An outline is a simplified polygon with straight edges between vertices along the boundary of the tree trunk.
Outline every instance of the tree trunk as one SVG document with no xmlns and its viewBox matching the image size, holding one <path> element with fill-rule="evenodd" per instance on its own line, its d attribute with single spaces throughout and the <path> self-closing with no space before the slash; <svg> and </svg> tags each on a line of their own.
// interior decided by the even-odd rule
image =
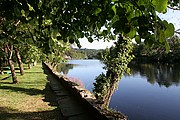
<svg viewBox="0 0 180 120">
<path fill-rule="evenodd" d="M 2 59 L 0 57 L 0 74 L 4 74 L 2 67 Z"/>
<path fill-rule="evenodd" d="M 12 60 L 13 50 L 13 45 L 10 46 L 10 48 L 7 44 L 6 47 L 6 49 L 7 47 L 9 52 L 8 53 L 8 61 L 11 71 L 13 83 L 17 83 L 18 82 L 15 71 L 14 65 Z"/>
<path fill-rule="evenodd" d="M 37 61 L 34 61 L 33 64 L 33 66 L 36 66 L 37 65 Z"/>
<path fill-rule="evenodd" d="M 28 63 L 28 68 L 31 69 L 32 67 L 31 63 Z"/>
<path fill-rule="evenodd" d="M 118 83 L 118 81 L 113 81 L 115 82 L 111 83 L 110 87 L 107 89 L 105 93 L 106 93 L 103 97 L 102 99 L 103 103 L 98 105 L 102 108 L 107 108 L 109 106 L 111 98 L 115 90 Z"/>
<path fill-rule="evenodd" d="M 19 51 L 16 47 L 15 49 L 15 53 L 17 58 L 20 71 L 20 74 L 23 75 L 24 75 L 24 71 L 23 64 L 21 60 L 20 53 L 19 55 Z"/>
</svg>

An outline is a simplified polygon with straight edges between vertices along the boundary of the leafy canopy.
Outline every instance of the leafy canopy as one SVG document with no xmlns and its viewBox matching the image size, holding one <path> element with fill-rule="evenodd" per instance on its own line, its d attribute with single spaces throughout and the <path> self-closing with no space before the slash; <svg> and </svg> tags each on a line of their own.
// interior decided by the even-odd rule
<svg viewBox="0 0 180 120">
<path fill-rule="evenodd" d="M 108 0 L 43 0 L 1 0 L 0 4 L 0 8 L 1 12 L 0 15 L 5 22 L 13 21 L 18 22 L 16 21 L 20 20 L 21 24 L 28 24 L 31 26 L 29 30 L 34 41 L 33 42 L 39 47 L 45 47 L 48 49 L 53 49 L 50 47 L 54 44 L 48 45 L 51 43 L 57 44 L 51 40 L 58 41 L 62 40 L 71 43 L 76 43 L 80 48 L 79 38 L 87 37 L 90 43 L 97 39 L 103 38 L 108 39 L 114 39 L 115 35 L 120 33 L 130 38 L 136 38 L 137 42 L 141 42 L 141 39 L 144 39 L 146 44 L 150 45 L 154 44 L 162 44 L 167 46 L 166 39 L 174 34 L 174 26 L 166 21 L 162 21 L 156 14 L 157 12 L 164 13 L 166 12 L 166 9 L 169 3 L 168 0 Z M 103 26 L 106 29 L 102 29 Z M 28 34 L 27 32 L 24 34 Z"/>
</svg>

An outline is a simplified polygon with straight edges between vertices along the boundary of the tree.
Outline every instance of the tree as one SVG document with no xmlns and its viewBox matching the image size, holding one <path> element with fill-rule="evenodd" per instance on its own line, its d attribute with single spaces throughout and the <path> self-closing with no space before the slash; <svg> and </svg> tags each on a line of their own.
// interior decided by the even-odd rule
<svg viewBox="0 0 180 120">
<path fill-rule="evenodd" d="M 130 71 L 130 69 L 128 67 L 129 62 L 133 59 L 133 55 L 131 53 L 133 49 L 132 43 L 131 40 L 126 38 L 122 37 L 122 35 L 119 35 L 118 40 L 115 44 L 116 44 L 113 48 L 113 45 L 110 49 L 106 49 L 106 51 L 104 52 L 102 61 L 105 65 L 104 69 L 106 70 L 106 74 L 103 73 L 99 75 L 96 79 L 96 81 L 94 84 L 95 87 L 94 90 L 93 90 L 97 98 L 103 101 L 105 103 L 101 104 L 101 107 L 108 107 L 111 97 L 117 87 L 117 84 L 125 72 L 129 73 Z"/>
<path fill-rule="evenodd" d="M 150 46 L 154 44 L 160 44 L 165 46 L 168 51 L 169 47 L 165 38 L 171 37 L 174 33 L 174 26 L 166 21 L 162 21 L 156 14 L 156 12 L 165 13 L 168 5 L 168 0 L 158 1 L 160 0 L 125 0 L 127 1 L 119 0 L 63 0 L 25 0 L 27 1 L 19 0 L 0 0 L 0 17 L 1 19 L 0 24 L 2 28 L 0 32 L 1 36 L 5 33 L 6 34 L 5 38 L 10 37 L 9 41 L 10 45 L 14 45 L 14 41 L 16 41 L 18 45 L 22 42 L 26 42 L 31 45 L 34 45 L 42 49 L 43 52 L 47 54 L 52 53 L 54 48 L 58 43 L 57 41 L 62 41 L 72 43 L 76 43 L 80 48 L 79 38 L 87 37 L 90 43 L 94 40 L 102 39 L 102 38 L 106 40 L 110 39 L 114 39 L 115 35 L 120 34 L 126 37 L 133 38 L 139 43 L 143 38 L 146 44 Z M 29 41 L 22 41 L 25 39 L 15 39 L 23 36 L 29 38 Z M 173 7 L 178 4 L 176 0 L 173 0 Z M 20 25 L 25 31 L 18 29 Z M 102 29 L 103 26 L 106 29 Z"/>
</svg>

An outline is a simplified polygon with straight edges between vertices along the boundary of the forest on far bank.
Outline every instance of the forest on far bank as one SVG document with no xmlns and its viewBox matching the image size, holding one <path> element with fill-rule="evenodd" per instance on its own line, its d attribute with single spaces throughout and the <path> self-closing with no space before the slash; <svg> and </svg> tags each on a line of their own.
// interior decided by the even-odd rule
<svg viewBox="0 0 180 120">
<path fill-rule="evenodd" d="M 69 55 L 71 59 L 99 59 L 101 55 L 101 54 L 103 51 L 103 49 L 81 49 L 73 48 L 66 53 L 68 57 Z"/>
<path fill-rule="evenodd" d="M 171 63 L 180 63 L 180 37 L 176 35 L 171 38 L 167 40 L 169 44 L 170 49 L 168 52 L 164 46 L 151 45 L 151 47 L 148 47 L 150 46 L 144 44 L 143 42 L 138 44 L 132 44 L 134 45 L 133 52 L 132 54 L 135 56 L 134 61 L 139 62 L 153 62 L 158 61 L 156 62 Z M 104 50 L 102 49 L 73 49 L 73 48 L 66 54 L 72 57 L 70 58 L 73 59 L 102 59 L 102 57 Z M 109 49 L 108 47 L 107 49 Z"/>
</svg>

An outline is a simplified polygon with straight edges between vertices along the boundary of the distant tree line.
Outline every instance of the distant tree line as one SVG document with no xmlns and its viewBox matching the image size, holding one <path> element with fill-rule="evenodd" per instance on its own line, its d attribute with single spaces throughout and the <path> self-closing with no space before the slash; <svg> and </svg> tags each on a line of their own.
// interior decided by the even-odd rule
<svg viewBox="0 0 180 120">
<path fill-rule="evenodd" d="M 167 40 L 169 44 L 170 49 L 171 50 L 167 51 L 164 46 L 160 46 L 154 45 L 151 47 L 148 46 L 143 43 L 139 44 L 134 44 L 133 54 L 135 55 L 135 59 L 133 60 L 140 62 L 156 62 L 154 61 L 169 63 L 180 63 L 180 37 L 178 36 L 173 36 L 173 37 Z"/>
<path fill-rule="evenodd" d="M 73 48 L 67 52 L 67 55 L 71 57 L 71 59 L 98 59 L 103 51 L 103 49 L 73 49 Z"/>
<path fill-rule="evenodd" d="M 154 62 L 171 63 L 180 63 L 180 37 L 176 35 L 171 38 L 170 37 L 167 41 L 170 49 L 167 50 L 165 47 L 166 46 L 157 45 L 153 45 L 149 46 L 146 44 L 142 42 L 138 44 L 133 44 L 133 51 L 132 53 L 135 57 L 132 62 L 134 61 L 142 63 L 147 63 L 147 62 L 151 63 Z M 102 60 L 103 59 L 102 57 L 106 50 L 103 50 L 96 54 L 98 59 Z"/>
</svg>

